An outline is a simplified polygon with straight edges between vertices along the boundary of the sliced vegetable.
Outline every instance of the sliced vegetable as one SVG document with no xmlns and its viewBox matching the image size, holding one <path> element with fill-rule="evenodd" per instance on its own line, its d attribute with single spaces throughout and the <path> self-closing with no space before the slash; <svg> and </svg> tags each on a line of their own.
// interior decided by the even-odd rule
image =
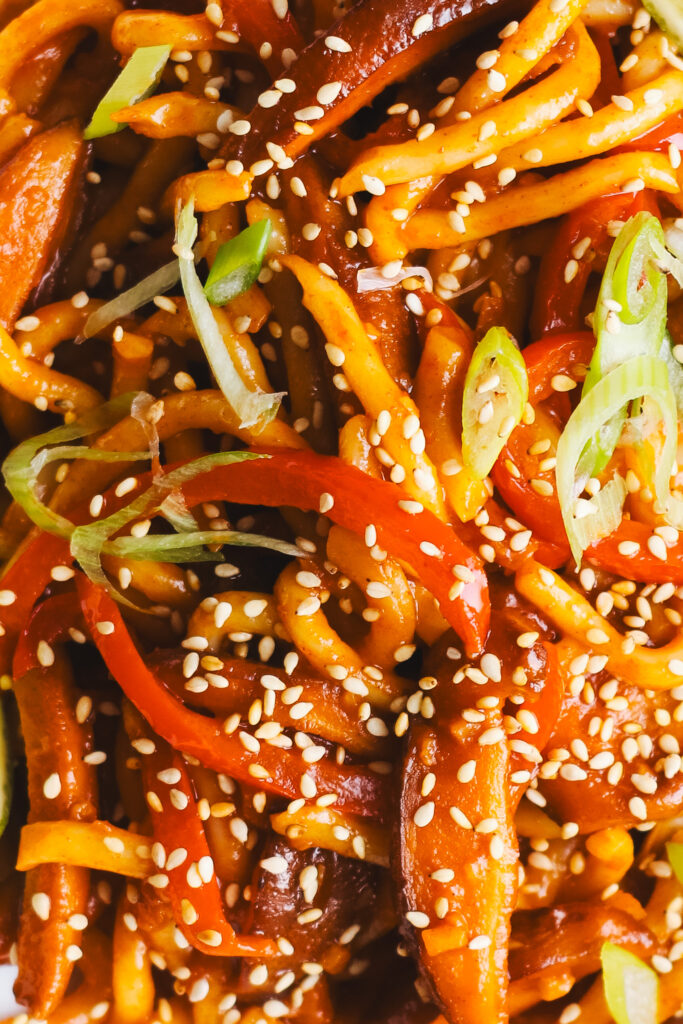
<svg viewBox="0 0 683 1024">
<path fill-rule="evenodd" d="M 269 219 L 264 219 L 253 224 L 220 246 L 204 287 L 205 295 L 213 306 L 221 306 L 244 292 L 255 283 L 259 275 L 271 232 L 271 223 Z"/>
<path fill-rule="evenodd" d="M 605 942 L 601 952 L 604 992 L 608 1008 L 616 1024 L 657 1024 L 658 1018 L 659 983 L 656 972 L 635 955 L 610 942 Z"/>
<path fill-rule="evenodd" d="M 579 543 L 584 550 L 616 530 L 622 519 L 623 507 L 627 492 L 627 488 L 623 477 L 617 474 L 603 486 L 597 494 L 589 499 L 583 499 L 575 507 L 574 529 Z"/>
<path fill-rule="evenodd" d="M 582 392 L 585 397 L 597 382 L 618 365 L 637 355 L 659 355 L 664 337 L 667 313 L 667 288 L 666 277 L 657 264 L 658 257 L 665 251 L 663 230 L 659 219 L 645 210 L 630 218 L 614 241 L 603 277 L 595 312 L 594 327 L 596 345 Z M 591 440 L 582 460 L 588 474 L 592 475 L 605 467 L 621 433 L 627 410 L 623 405 L 610 421 L 603 423 L 600 434 Z"/>
<path fill-rule="evenodd" d="M 289 751 L 263 742 L 257 755 L 245 747 L 238 732 L 227 734 L 223 728 L 223 721 L 193 711 L 171 694 L 145 663 L 134 643 L 117 606 L 102 588 L 96 586 L 79 573 L 77 585 L 87 627 L 109 671 L 155 732 L 177 750 L 196 758 L 207 767 L 226 773 L 240 782 L 252 785 L 254 776 L 249 772 L 255 762 L 261 765 L 265 773 L 259 774 L 259 788 L 292 799 L 300 796 L 301 775 L 304 770 L 313 780 L 319 792 L 338 793 L 338 808 L 383 821 L 390 802 L 388 779 L 363 766 L 335 763 L 334 758 L 324 757 L 313 764 L 305 763 L 296 747 Z"/>
<path fill-rule="evenodd" d="M 228 530 L 218 531 L 203 531 L 197 530 L 175 534 L 149 535 L 143 538 L 123 537 L 105 543 L 102 547 L 103 552 L 114 556 L 136 560 L 161 560 L 169 562 L 181 563 L 191 561 L 222 561 L 222 555 L 205 549 L 204 545 L 216 545 L 229 544 L 234 546 L 257 547 L 268 549 L 292 557 L 301 556 L 301 550 L 294 545 L 278 539 L 256 534 Z M 91 527 L 80 527 L 84 531 Z"/>
<path fill-rule="evenodd" d="M 597 382 L 573 412 L 560 438 L 557 449 L 556 482 L 565 528 L 575 560 L 579 563 L 585 545 L 586 533 L 582 532 L 580 537 L 576 527 L 577 501 L 589 475 L 583 463 L 582 454 L 588 442 L 597 437 L 605 427 L 610 431 L 610 420 L 630 402 L 645 396 L 656 404 L 663 422 L 663 443 L 659 463 L 654 472 L 654 489 L 661 507 L 666 508 L 669 502 L 669 480 L 677 445 L 677 419 L 674 395 L 669 382 L 666 364 L 653 356 L 639 355 L 618 366 Z"/>
<path fill-rule="evenodd" d="M 82 337 L 89 338 L 96 335 L 110 324 L 128 316 L 149 302 L 157 295 L 161 295 L 170 289 L 180 279 L 180 269 L 177 259 L 162 266 L 130 288 L 103 305 L 90 315 L 83 328 Z"/>
<path fill-rule="evenodd" d="M 172 49 L 171 45 L 163 44 L 158 46 L 141 47 L 135 50 L 96 108 L 89 123 L 84 132 L 84 139 L 90 140 L 113 134 L 122 130 L 126 126 L 112 120 L 110 115 L 149 96 L 158 84 Z"/>
<path fill-rule="evenodd" d="M 128 525 L 145 518 L 161 506 L 165 498 L 179 489 L 182 484 L 215 467 L 260 457 L 249 452 L 223 452 L 204 456 L 157 478 L 151 487 L 122 509 L 101 520 L 76 527 L 70 534 L 70 551 L 88 577 L 105 588 L 122 603 L 133 607 L 137 607 L 112 587 L 101 563 L 102 554 L 141 559 L 154 558 L 163 552 L 165 560 L 174 561 L 221 560 L 221 556 L 204 551 L 203 544 L 229 543 L 236 537 L 236 543 L 245 545 L 253 535 L 235 534 L 231 531 L 195 531 L 169 535 L 120 538 L 114 541 L 109 540 Z M 297 549 L 274 540 L 271 544 L 287 548 L 286 554 L 298 553 Z M 261 546 L 254 536 L 255 546 Z"/>
<path fill-rule="evenodd" d="M 676 877 L 681 884 L 683 884 L 683 843 L 679 842 L 670 842 L 666 844 L 667 855 L 672 868 Z"/>
<path fill-rule="evenodd" d="M 176 241 L 178 247 L 180 275 L 189 311 L 199 339 L 218 384 L 226 399 L 239 418 L 242 426 L 261 429 L 276 416 L 283 394 L 268 394 L 250 391 L 243 382 L 221 336 L 212 311 L 196 272 L 192 247 L 196 239 L 198 228 L 192 200 L 182 208 L 177 224 Z"/>
<path fill-rule="evenodd" d="M 65 445 L 65 442 L 76 440 L 106 429 L 130 413 L 134 395 L 129 394 L 118 397 L 88 413 L 72 424 L 58 427 L 48 432 L 28 439 L 15 448 L 6 458 L 1 468 L 7 488 L 14 499 L 21 506 L 32 521 L 43 530 L 66 538 L 70 537 L 73 530 L 73 523 L 50 508 L 42 501 L 36 489 L 41 471 L 51 462 L 78 458 L 111 462 L 121 461 L 132 462 L 149 458 L 149 452 L 118 452 L 80 446 Z"/>
<path fill-rule="evenodd" d="M 464 384 L 462 422 L 462 449 L 465 466 L 476 476 L 482 479 L 487 476 L 514 427 L 520 422 L 528 396 L 528 383 L 524 359 L 514 341 L 504 327 L 492 327 L 478 344 L 471 359 Z"/>
<path fill-rule="evenodd" d="M 643 6 L 654 19 L 659 27 L 678 51 L 683 53 L 683 10 L 678 0 L 644 0 Z"/>
</svg>

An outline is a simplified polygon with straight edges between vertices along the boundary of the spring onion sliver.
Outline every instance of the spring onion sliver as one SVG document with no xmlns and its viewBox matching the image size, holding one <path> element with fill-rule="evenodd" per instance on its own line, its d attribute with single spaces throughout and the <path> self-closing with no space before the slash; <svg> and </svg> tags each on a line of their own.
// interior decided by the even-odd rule
<svg viewBox="0 0 683 1024">
<path fill-rule="evenodd" d="M 153 300 L 155 296 L 163 294 L 175 285 L 180 277 L 179 261 L 175 260 L 162 266 L 130 288 L 120 294 L 100 307 L 90 315 L 84 326 L 81 337 L 86 339 L 95 336 L 112 323 L 129 316 L 140 308 Z"/>
<path fill-rule="evenodd" d="M 528 396 L 528 381 L 523 357 L 509 333 L 503 327 L 492 327 L 476 346 L 465 379 L 462 410 L 462 448 L 464 464 L 476 477 L 482 479 L 487 476 L 515 426 L 520 422 Z"/>
<path fill-rule="evenodd" d="M 227 530 L 219 531 L 210 530 L 206 531 L 197 530 L 190 533 L 149 535 L 142 538 L 122 537 L 106 542 L 102 549 L 103 553 L 134 560 L 160 560 L 170 562 L 207 561 L 219 561 L 223 559 L 218 553 L 207 550 L 205 545 L 228 544 L 234 546 L 258 547 L 271 550 L 292 557 L 300 556 L 301 552 L 295 545 L 282 540 L 261 535 Z"/>
<path fill-rule="evenodd" d="M 603 486 L 599 492 L 590 499 L 578 499 L 575 508 L 574 528 L 578 542 L 584 550 L 597 541 L 611 534 L 621 522 L 627 490 L 624 478 L 617 474 Z"/>
<path fill-rule="evenodd" d="M 602 947 L 601 954 L 604 994 L 608 1008 L 616 1024 L 657 1024 L 658 1020 L 659 979 L 655 971 L 635 955 L 620 947 L 609 942 L 605 942 Z"/>
<path fill-rule="evenodd" d="M 138 607 L 126 599 L 123 594 L 111 587 L 101 561 L 102 553 L 116 554 L 123 550 L 117 540 L 129 541 L 143 539 L 147 541 L 146 554 L 137 554 L 137 558 L 153 558 L 153 544 L 159 544 L 169 536 L 137 538 L 118 538 L 114 542 L 110 539 L 131 524 L 145 518 L 163 505 L 164 499 L 173 494 L 187 481 L 219 465 L 225 465 L 253 458 L 264 457 L 245 452 L 223 452 L 203 456 L 158 477 L 150 488 L 125 507 L 105 518 L 76 528 L 71 535 L 70 549 L 72 555 L 92 581 L 103 586 L 119 601 L 132 607 Z M 207 555 L 202 549 L 203 543 L 194 539 L 183 560 L 200 560 Z M 218 533 L 212 532 L 212 543 L 220 543 Z M 182 533 L 177 536 L 185 543 L 190 533 Z M 183 546 L 179 540 L 178 551 Z M 140 545 L 135 550 L 144 550 Z"/>
<path fill-rule="evenodd" d="M 683 12 L 679 0 L 644 0 L 643 5 L 679 53 L 683 53 Z"/>
<path fill-rule="evenodd" d="M 204 287 L 205 295 L 213 306 L 221 306 L 246 291 L 255 283 L 260 272 L 271 232 L 271 221 L 265 218 L 242 230 L 238 235 L 221 245 L 217 253 Z"/>
<path fill-rule="evenodd" d="M 197 235 L 197 222 L 194 214 L 193 203 L 189 202 L 182 209 L 178 219 L 176 239 L 181 279 L 189 311 L 198 337 L 217 382 L 227 401 L 236 414 L 241 425 L 262 430 L 276 415 L 282 398 L 281 394 L 254 392 L 246 387 L 226 347 L 196 271 L 192 249 Z"/>
<path fill-rule="evenodd" d="M 667 313 L 667 289 L 666 276 L 659 267 L 658 258 L 664 250 L 664 235 L 660 220 L 644 210 L 630 218 L 621 230 L 613 243 L 602 280 L 593 321 L 596 344 L 582 392 L 583 397 L 609 372 L 632 357 L 640 355 L 658 355 L 664 338 Z M 599 471 L 607 464 L 621 433 L 627 412 L 624 406 L 616 411 L 611 420 L 603 424 L 600 435 L 591 439 L 583 458 L 583 465 L 589 476 Z"/>
<path fill-rule="evenodd" d="M 122 123 L 118 123 L 111 119 L 112 114 L 149 96 L 157 86 L 172 49 L 171 45 L 165 44 L 137 48 L 130 57 L 126 64 L 97 106 L 84 133 L 84 139 L 89 140 L 99 138 L 119 132 L 126 126 Z"/>
<path fill-rule="evenodd" d="M 83 446 L 74 446 L 67 443 L 108 428 L 128 414 L 135 396 L 128 394 L 115 399 L 86 414 L 73 424 L 57 427 L 50 431 L 28 439 L 15 448 L 7 457 L 1 467 L 6 485 L 13 498 L 24 510 L 33 523 L 45 531 L 68 538 L 73 530 L 73 523 L 50 508 L 44 503 L 36 489 L 40 473 L 49 463 L 74 459 L 87 459 L 91 461 L 124 462 L 133 462 L 149 458 L 149 452 L 117 452 Z"/>
<path fill-rule="evenodd" d="M 683 842 L 668 842 L 666 845 L 667 856 L 676 877 L 679 882 L 683 884 Z"/>
<path fill-rule="evenodd" d="M 637 356 L 617 367 L 596 383 L 575 409 L 565 427 L 557 447 L 556 486 L 566 531 L 575 560 L 579 564 L 584 547 L 585 534 L 580 538 L 576 530 L 576 503 L 589 475 L 580 469 L 582 453 L 590 439 L 600 436 L 601 429 L 628 403 L 646 396 L 656 404 L 663 422 L 664 443 L 658 465 L 655 470 L 653 483 L 658 502 L 665 508 L 669 500 L 669 480 L 677 445 L 677 419 L 674 395 L 669 382 L 666 364 L 660 359 L 649 356 Z"/>
</svg>

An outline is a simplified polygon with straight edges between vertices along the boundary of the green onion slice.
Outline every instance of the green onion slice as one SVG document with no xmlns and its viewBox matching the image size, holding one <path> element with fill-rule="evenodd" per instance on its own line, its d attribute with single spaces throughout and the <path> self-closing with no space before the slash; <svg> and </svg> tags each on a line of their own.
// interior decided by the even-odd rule
<svg viewBox="0 0 683 1024">
<path fill-rule="evenodd" d="M 560 438 L 557 449 L 556 479 L 557 491 L 567 534 L 575 561 L 579 564 L 588 539 L 592 543 L 590 528 L 577 532 L 576 503 L 589 475 L 582 460 L 582 454 L 588 442 L 597 437 L 606 425 L 608 430 L 612 418 L 629 403 L 646 396 L 658 407 L 664 430 L 664 443 L 659 463 L 654 472 L 654 488 L 660 506 L 667 508 L 669 501 L 669 479 L 677 447 L 677 416 L 674 396 L 669 382 L 666 364 L 660 359 L 651 356 L 639 355 L 618 366 L 597 382 L 573 412 Z"/>
<path fill-rule="evenodd" d="M 655 971 L 635 955 L 620 947 L 606 941 L 602 946 L 601 955 L 605 999 L 610 1012 L 616 1024 L 657 1024 L 658 1020 L 659 979 Z"/>
<path fill-rule="evenodd" d="M 606 483 L 596 495 L 589 499 L 578 499 L 575 506 L 574 528 L 578 542 L 584 550 L 598 540 L 612 533 L 618 526 L 622 519 L 623 507 L 628 490 L 622 475 L 617 474 Z"/>
<path fill-rule="evenodd" d="M 178 261 L 174 260 L 161 267 L 131 287 L 100 307 L 90 315 L 84 326 L 81 337 L 85 339 L 95 336 L 112 323 L 129 316 L 157 296 L 163 294 L 175 285 L 181 276 Z"/>
<path fill-rule="evenodd" d="M 97 106 L 84 133 L 84 139 L 90 140 L 113 134 L 122 130 L 126 125 L 113 121 L 110 115 L 149 96 L 158 84 L 172 49 L 171 45 L 165 44 L 137 48 L 130 57 L 126 64 Z"/>
<path fill-rule="evenodd" d="M 260 272 L 271 232 L 271 222 L 267 218 L 253 224 L 220 246 L 204 287 L 205 295 L 213 306 L 221 306 L 245 291 L 255 283 Z"/>
<path fill-rule="evenodd" d="M 197 236 L 197 222 L 194 215 L 193 202 L 189 201 L 182 209 L 178 219 L 176 238 L 181 279 L 190 314 L 199 340 L 219 386 L 243 427 L 254 427 L 260 431 L 276 416 L 283 394 L 255 392 L 249 390 L 243 382 L 225 345 L 196 271 L 192 248 Z"/>
<path fill-rule="evenodd" d="M 515 426 L 520 422 L 528 396 L 528 382 L 524 360 L 514 341 L 505 328 L 493 326 L 476 346 L 465 378 L 462 412 L 462 449 L 465 466 L 477 477 L 482 479 L 487 476 Z"/>
<path fill-rule="evenodd" d="M 133 462 L 149 459 L 149 452 L 120 452 L 66 444 L 108 428 L 129 414 L 135 395 L 129 394 L 117 398 L 84 415 L 75 423 L 55 428 L 50 431 L 24 441 L 7 456 L 2 466 L 2 472 L 9 492 L 33 522 L 43 530 L 66 538 L 70 537 L 74 527 L 71 521 L 53 510 L 41 500 L 38 483 L 41 472 L 50 463 L 72 459 L 86 459 L 92 461 L 117 462 Z"/>
<path fill-rule="evenodd" d="M 131 607 L 139 607 L 126 599 L 121 592 L 112 587 L 101 563 L 102 554 L 139 560 L 158 559 L 175 562 L 200 561 L 222 561 L 222 554 L 205 551 L 205 545 L 226 544 L 267 548 L 292 556 L 300 555 L 299 549 L 286 542 L 253 534 L 230 531 L 198 531 L 195 524 L 191 531 L 174 534 L 149 535 L 140 539 L 128 536 L 110 539 L 135 521 L 143 519 L 157 511 L 166 514 L 164 507 L 169 495 L 177 494 L 183 483 L 220 465 L 227 465 L 247 459 L 268 457 L 248 452 L 220 452 L 201 457 L 157 478 L 151 487 L 123 509 L 99 521 L 75 528 L 71 536 L 71 553 L 92 581 L 105 587 L 117 600 Z"/>
<path fill-rule="evenodd" d="M 666 845 L 667 855 L 672 868 L 678 881 L 683 885 L 683 843 L 679 842 L 668 842 Z"/>
<path fill-rule="evenodd" d="M 613 243 L 602 280 L 594 317 L 595 348 L 583 388 L 583 397 L 611 370 L 634 356 L 659 354 L 664 337 L 667 313 L 667 289 L 666 276 L 659 267 L 659 258 L 665 250 L 663 229 L 658 218 L 643 210 L 627 221 Z M 616 410 L 611 420 L 602 424 L 600 433 L 590 440 L 583 457 L 583 466 L 589 476 L 603 469 L 609 460 L 619 439 L 626 416 L 626 408 Z"/>
</svg>

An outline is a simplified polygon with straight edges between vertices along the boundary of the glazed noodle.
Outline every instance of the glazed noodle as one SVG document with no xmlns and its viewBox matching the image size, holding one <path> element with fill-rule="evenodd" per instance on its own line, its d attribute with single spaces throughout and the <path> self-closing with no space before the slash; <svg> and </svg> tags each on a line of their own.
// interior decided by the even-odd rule
<svg viewBox="0 0 683 1024">
<path fill-rule="evenodd" d="M 148 9 L 114 0 L 5 0 L 0 5 L 0 402 L 5 486 L 0 527 L 1 795 L 0 956 L 17 967 L 15 1024 L 274 1024 L 663 1024 L 683 1012 L 683 473 L 677 452 L 683 401 L 683 30 L 676 0 L 536 0 L 360 0 L 354 6 L 329 0 L 182 0 Z"/>
</svg>

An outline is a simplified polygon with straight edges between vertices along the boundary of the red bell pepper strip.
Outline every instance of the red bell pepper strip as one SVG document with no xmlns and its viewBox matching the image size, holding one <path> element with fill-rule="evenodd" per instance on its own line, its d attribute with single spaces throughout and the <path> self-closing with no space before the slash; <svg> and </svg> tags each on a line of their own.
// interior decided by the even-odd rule
<svg viewBox="0 0 683 1024">
<path fill-rule="evenodd" d="M 333 457 L 322 456 L 306 451 L 273 451 L 268 460 L 249 460 L 227 466 L 220 466 L 184 484 L 183 493 L 189 507 L 219 499 L 255 505 L 291 506 L 308 511 L 318 511 L 323 495 L 330 495 L 332 503 L 327 514 L 332 521 L 360 535 L 371 525 L 375 526 L 378 544 L 393 557 L 410 565 L 424 585 L 438 601 L 442 613 L 464 642 L 469 657 L 481 654 L 488 631 L 490 612 L 487 580 L 481 562 L 450 527 L 440 521 L 426 509 L 416 515 L 406 511 L 398 504 L 406 497 L 400 488 L 387 482 L 376 480 Z M 453 571 L 456 565 L 467 566 L 472 577 L 459 594 L 451 595 L 455 578 Z"/>
<path fill-rule="evenodd" d="M 649 583 L 660 584 L 670 582 L 678 586 L 683 585 L 683 535 L 672 545 L 666 544 L 666 559 L 657 558 L 649 549 L 648 542 L 653 535 L 652 527 L 636 520 L 622 519 L 615 532 L 590 546 L 583 555 L 585 559 L 598 567 L 627 579 Z M 621 542 L 631 542 L 639 545 L 638 553 L 626 555 L 621 553 L 620 548 Z"/>
<path fill-rule="evenodd" d="M 51 646 L 74 639 L 73 631 L 82 632 L 84 627 L 83 618 L 78 597 L 73 591 L 48 598 L 32 610 L 28 624 L 18 639 L 13 659 L 13 676 L 19 678 L 32 669 L 41 667 L 38 657 L 38 645 L 41 640 Z"/>
<path fill-rule="evenodd" d="M 568 333 L 552 333 L 526 347 L 523 352 L 527 370 L 529 389 L 528 402 L 534 406 L 553 395 L 552 378 L 559 374 L 572 375 L 572 370 L 579 364 L 587 366 L 591 360 L 595 344 L 594 334 L 588 331 L 577 331 Z"/>
<path fill-rule="evenodd" d="M 398 507 L 405 495 L 397 485 L 373 479 L 336 458 L 295 451 L 273 453 L 268 460 L 251 460 L 210 471 L 183 486 L 186 501 L 193 506 L 204 501 L 225 499 L 238 503 L 289 506 L 318 511 L 322 494 L 330 494 L 335 502 L 327 514 L 335 522 L 362 535 L 369 524 L 375 525 L 378 543 L 390 554 L 411 565 L 425 585 L 438 600 L 443 614 L 463 640 L 469 656 L 480 654 L 488 631 L 490 612 L 487 578 L 480 561 L 451 529 L 426 510 L 415 516 Z M 36 600 L 49 582 L 52 566 L 71 563 L 67 542 L 52 535 L 38 535 L 3 575 L 0 586 L 15 593 L 17 599 L 1 610 L 0 623 L 0 671 L 7 672 L 15 640 Z M 458 596 L 450 596 L 455 579 L 451 572 L 456 565 L 467 566 L 473 577 Z M 111 490 L 106 493 L 103 514 L 109 514 L 124 504 Z M 75 523 L 86 521 L 87 506 L 71 516 Z M 139 484 L 146 485 L 149 477 L 143 477 Z"/>
<path fill-rule="evenodd" d="M 645 190 L 636 193 L 626 192 L 604 197 L 586 204 L 570 214 L 560 222 L 550 249 L 543 257 L 539 270 L 531 319 L 532 337 L 541 337 L 548 332 L 577 330 L 583 328 L 581 304 L 592 268 L 590 250 L 608 253 L 613 240 L 608 233 L 609 221 L 625 220 L 642 209 L 657 213 L 656 203 L 649 191 Z M 575 247 L 585 239 L 591 240 L 585 254 L 578 260 L 573 254 Z M 566 280 L 566 266 L 571 259 L 576 259 L 576 272 L 570 281 Z"/>
<path fill-rule="evenodd" d="M 202 764 L 219 772 L 225 772 L 242 782 L 253 784 L 256 777 L 250 772 L 257 763 L 263 770 L 258 777 L 258 785 L 265 790 L 291 799 L 300 797 L 301 778 L 304 773 L 313 780 L 319 793 L 334 792 L 338 794 L 338 806 L 360 815 L 381 818 L 386 815 L 390 801 L 386 779 L 362 767 L 337 766 L 325 758 L 312 765 L 306 765 L 296 753 L 261 743 L 258 753 L 246 749 L 237 733 L 225 734 L 219 721 L 189 710 L 166 689 L 145 664 L 126 627 L 117 604 L 106 592 L 82 576 L 78 576 L 77 586 L 87 627 L 107 667 L 124 692 L 158 734 L 175 749 L 197 758 Z"/>
<path fill-rule="evenodd" d="M 166 864 L 159 868 L 160 881 L 168 879 L 167 890 L 177 924 L 189 942 L 202 953 L 217 956 L 268 956 L 277 954 L 277 945 L 265 936 L 237 934 L 225 917 L 221 892 L 193 787 L 184 758 L 157 736 L 147 731 L 136 716 L 135 738 L 146 738 L 154 744 L 154 751 L 141 756 L 141 767 L 147 802 L 150 809 L 154 839 L 165 851 Z"/>
<path fill-rule="evenodd" d="M 546 470 L 541 468 L 545 459 L 554 457 L 560 432 L 555 424 L 540 407 L 532 424 L 519 424 L 511 434 L 492 470 L 491 476 L 500 495 L 518 518 L 537 535 L 550 542 L 562 545 L 566 560 L 569 556 L 569 546 L 564 542 L 565 530 L 557 494 L 554 485 L 554 468 Z M 548 494 L 537 493 L 530 481 L 542 481 L 550 485 L 553 490 Z M 548 448 L 540 454 L 529 454 L 535 450 L 533 445 L 542 441 L 549 442 Z"/>
</svg>

